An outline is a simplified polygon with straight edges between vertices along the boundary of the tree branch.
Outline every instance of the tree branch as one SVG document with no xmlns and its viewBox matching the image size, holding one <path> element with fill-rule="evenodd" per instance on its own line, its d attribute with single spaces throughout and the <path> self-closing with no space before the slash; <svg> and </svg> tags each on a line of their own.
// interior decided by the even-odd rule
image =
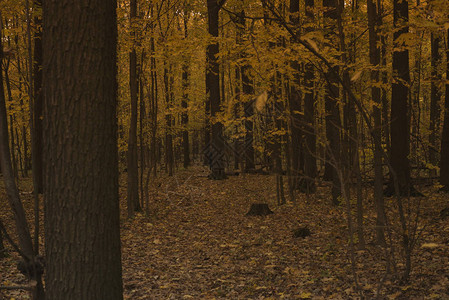
<svg viewBox="0 0 449 300">
<path fill-rule="evenodd" d="M 219 11 L 221 9 L 226 2 L 228 0 L 222 0 L 217 3 L 218 9 Z"/>
<path fill-rule="evenodd" d="M 4 235 L 6 239 L 14 249 L 25 261 L 29 261 L 30 259 L 25 253 L 21 251 L 19 247 L 14 242 L 10 236 L 7 232 L 5 227 L 2 221 L 0 219 L 0 230 Z"/>
</svg>

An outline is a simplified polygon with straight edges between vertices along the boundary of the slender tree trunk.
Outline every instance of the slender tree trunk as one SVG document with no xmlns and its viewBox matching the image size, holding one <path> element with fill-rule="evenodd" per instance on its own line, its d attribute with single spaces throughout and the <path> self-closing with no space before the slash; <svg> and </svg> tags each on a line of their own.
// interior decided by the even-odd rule
<svg viewBox="0 0 449 300">
<path fill-rule="evenodd" d="M 235 83 L 233 84 L 234 88 L 234 99 L 233 108 L 234 118 L 237 119 L 241 118 L 242 98 L 242 67 L 240 64 L 236 64 L 235 69 Z M 242 143 L 240 135 L 240 124 L 236 124 L 234 130 L 235 137 L 233 146 L 234 156 L 234 169 L 239 169 L 240 167 L 242 151 Z M 240 6 L 239 9 L 242 9 L 236 17 L 235 26 L 236 24 L 236 44 L 241 48 L 244 41 L 245 26 L 244 17 L 244 11 Z M 238 59 L 241 59 L 243 56 L 243 52 L 236 53 Z M 242 165 L 242 170 L 244 169 Z"/>
<path fill-rule="evenodd" d="M 242 67 L 241 75 L 242 77 L 243 94 L 245 99 L 244 110 L 245 123 L 244 121 L 245 130 L 244 145 L 245 168 L 245 172 L 247 172 L 255 169 L 255 157 L 253 141 L 253 120 L 254 110 L 253 106 L 254 102 L 253 100 L 254 94 L 254 89 L 250 78 L 248 73 L 250 69 L 248 65 Z"/>
<path fill-rule="evenodd" d="M 128 141 L 127 164 L 127 180 L 128 184 L 127 193 L 128 217 L 133 217 L 135 212 L 141 210 L 139 199 L 138 174 L 137 133 L 138 105 L 138 85 L 137 62 L 137 56 L 135 46 L 136 32 L 132 27 L 131 32 L 133 40 L 133 47 L 129 55 L 129 78 L 130 96 L 131 104 L 129 136 Z M 131 0 L 130 5 L 130 27 L 134 26 L 135 20 L 137 16 L 137 4 L 136 0 Z"/>
<path fill-rule="evenodd" d="M 250 67 L 246 62 L 237 72 L 240 78 L 241 75 L 243 98 L 239 94 L 239 99 L 243 100 L 243 105 L 245 121 L 244 120 L 245 134 L 243 145 L 238 145 L 243 149 L 244 164 L 244 171 L 247 172 L 255 169 L 253 138 L 253 119 L 254 111 L 253 104 L 254 90 L 249 73 L 250 71 Z M 244 43 L 243 38 L 246 27 L 245 13 L 243 9 L 239 14 L 237 21 L 238 29 L 238 43 Z M 243 58 L 248 55 L 243 51 L 239 56 Z"/>
<path fill-rule="evenodd" d="M 24 177 L 25 177 L 24 170 L 25 169 L 24 166 L 21 147 L 19 136 L 19 132 L 17 128 L 15 128 L 15 134 L 17 138 L 16 149 L 17 149 L 18 159 L 18 167 L 21 171 L 21 176 Z"/>
<path fill-rule="evenodd" d="M 42 90 L 42 18 L 40 14 L 36 12 L 34 19 L 34 25 L 35 29 L 34 34 L 34 46 L 33 75 L 33 86 L 34 90 L 33 105 L 33 111 L 31 112 L 33 115 L 32 150 L 36 155 L 32 155 L 33 170 L 34 186 L 38 193 L 44 193 L 43 184 L 43 180 L 44 176 L 43 171 L 43 161 L 42 144 L 43 134 L 42 130 L 43 110 L 43 102 L 44 102 Z M 34 6 L 39 12 L 42 5 L 42 0 L 34 0 Z"/>
<path fill-rule="evenodd" d="M 432 33 L 431 36 L 431 81 L 431 101 L 430 106 L 429 145 L 429 160 L 432 165 L 437 166 L 438 164 L 438 140 L 440 125 L 440 111 L 441 92 L 439 86 L 440 81 L 441 83 L 441 75 L 439 71 L 439 66 L 441 62 L 441 57 L 439 47 L 440 42 L 440 38 L 437 33 Z M 431 172 L 435 175 L 434 171 Z"/>
<path fill-rule="evenodd" d="M 157 129 L 158 125 L 157 121 L 158 107 L 158 92 L 156 67 L 155 48 L 155 43 L 153 35 L 154 31 L 154 25 L 152 25 L 151 28 L 152 37 L 150 39 L 150 51 L 151 55 L 150 62 L 150 89 L 151 105 L 150 109 L 151 127 L 151 167 L 153 170 L 153 176 L 156 177 L 157 173 L 157 149 L 158 145 L 157 140 Z M 153 7 L 151 7 L 151 14 L 153 14 Z"/>
<path fill-rule="evenodd" d="M 22 95 L 22 87 L 23 81 L 22 76 L 19 76 L 18 85 L 20 104 L 22 119 L 22 127 L 21 132 L 21 136 L 23 147 L 24 173 L 24 177 L 28 177 L 28 170 L 30 167 L 30 161 L 28 155 L 28 147 L 27 130 L 28 126 L 25 126 L 26 122 L 26 115 L 24 109 L 24 103 Z M 17 71 L 20 75 L 22 73 L 21 68 L 21 60 L 19 55 L 17 53 L 17 61 L 16 59 L 17 67 Z M 18 35 L 16 35 L 15 38 L 15 46 L 18 47 Z"/>
<path fill-rule="evenodd" d="M 28 148 L 27 131 L 27 127 L 22 125 L 21 136 L 23 147 L 23 175 L 24 177 L 28 177 L 28 165 L 29 161 L 28 156 Z M 24 118 L 26 117 L 23 117 L 22 122 L 24 122 Z M 23 104 L 22 102 L 21 100 L 21 104 Z M 23 109 L 22 112 L 23 114 Z"/>
<path fill-rule="evenodd" d="M 188 96 L 189 77 L 188 66 L 186 62 L 183 66 L 182 75 L 183 94 L 183 98 L 181 104 L 183 110 L 182 112 L 181 121 L 183 129 L 182 135 L 183 153 L 183 162 L 184 168 L 189 167 L 191 162 L 190 159 L 190 147 L 189 138 L 188 123 L 189 119 L 188 112 L 188 102 L 189 94 Z M 188 30 L 187 32 L 188 20 L 186 16 L 184 19 L 184 34 L 185 34 L 184 38 L 187 39 L 188 37 Z"/>
<path fill-rule="evenodd" d="M 43 74 L 45 106 L 44 132 L 45 190 L 45 243 L 47 272 L 46 277 L 47 300 L 73 299 L 94 300 L 100 299 L 117 300 L 123 299 L 122 293 L 118 177 L 117 132 L 116 107 L 117 103 L 117 89 L 116 44 L 117 40 L 116 1 L 95 0 L 76 2 L 69 0 L 45 0 L 43 7 L 44 31 L 43 42 Z"/>
<path fill-rule="evenodd" d="M 313 85 L 314 75 L 314 68 L 312 64 L 308 63 L 305 65 L 304 84 L 305 89 L 304 96 L 304 120 L 305 124 L 304 137 L 304 161 L 305 189 L 306 193 L 314 193 L 316 190 L 315 180 L 317 175 L 316 154 L 316 143 L 315 120 L 316 111 L 315 106 L 314 83 Z M 306 10 L 306 15 L 309 23 L 313 23 L 314 17 L 313 8 L 314 10 L 314 0 L 305 0 Z M 309 27 L 305 30 L 310 33 L 313 29 Z"/>
<path fill-rule="evenodd" d="M 382 34 L 380 38 L 381 42 L 381 63 L 383 70 L 380 75 L 382 83 L 381 93 L 382 113 L 382 123 L 384 142 L 386 146 L 387 151 L 390 152 L 391 147 L 390 130 L 389 105 L 387 97 L 388 92 L 386 86 L 389 84 L 388 79 L 387 70 L 386 72 L 387 64 L 386 37 Z M 383 11 L 378 7 L 378 16 L 383 15 Z M 383 25 L 382 24 L 382 19 L 379 19 L 379 26 Z"/>
<path fill-rule="evenodd" d="M 291 155 L 291 170 L 292 174 L 291 183 L 291 187 L 294 191 L 298 188 L 302 191 L 307 191 L 306 187 L 301 186 L 298 181 L 305 182 L 302 178 L 304 166 L 301 162 L 301 156 L 303 155 L 302 142 L 303 144 L 302 136 L 303 132 L 301 127 L 303 122 L 301 114 L 302 109 L 301 104 L 301 97 L 299 88 L 300 82 L 300 64 L 295 60 L 291 62 L 291 66 L 294 71 L 290 84 L 290 89 L 288 95 L 290 119 L 290 137 L 291 143 L 290 147 Z M 295 31 L 299 32 L 299 0 L 290 0 L 290 13 L 291 15 L 290 20 L 294 27 Z"/>
<path fill-rule="evenodd" d="M 34 148 L 40 146 L 42 151 L 42 144 L 34 140 L 37 138 L 43 138 L 34 135 L 35 119 L 34 113 L 35 109 L 35 103 L 34 99 L 35 94 L 33 88 L 33 63 L 31 35 L 31 13 L 29 0 L 26 0 L 25 3 L 27 15 L 27 35 L 26 33 L 28 50 L 28 85 L 29 105 L 31 134 L 32 154 L 32 164 L 33 186 L 34 210 L 34 251 L 37 256 L 39 253 L 39 244 L 40 224 L 39 220 L 40 214 L 40 209 L 39 188 L 38 189 L 39 181 L 39 176 L 43 177 L 43 169 L 39 175 L 39 171 L 36 171 L 36 166 L 40 167 L 38 162 L 36 165 L 35 161 L 40 159 L 43 161 L 42 155 L 39 159 L 37 156 L 43 154 Z M 40 277 L 40 274 L 36 291 L 36 297 L 43 297 L 43 289 Z M 42 59 L 41 61 L 37 63 L 42 63 Z M 44 189 L 42 185 L 42 190 Z"/>
<path fill-rule="evenodd" d="M 337 169 L 341 167 L 340 156 L 340 150 L 341 146 L 340 133 L 341 123 L 340 114 L 340 110 L 337 102 L 339 98 L 339 93 L 338 80 L 334 74 L 338 74 L 338 66 L 332 66 L 333 70 L 328 70 L 326 76 L 325 102 L 326 116 L 326 132 L 328 143 L 327 151 L 329 154 L 329 159 L 332 164 L 332 202 L 335 206 L 340 203 L 341 189 Z M 323 5 L 326 10 L 324 14 L 327 21 L 326 35 L 332 47 L 337 47 L 331 42 L 334 37 L 334 32 L 336 31 L 337 9 L 337 0 L 324 0 Z"/>
<path fill-rule="evenodd" d="M 139 134 L 140 156 L 139 181 L 140 195 L 140 206 L 143 211 L 145 204 L 144 199 L 144 177 L 146 166 L 146 152 L 147 148 L 145 135 L 144 130 L 145 130 L 146 110 L 144 90 L 144 79 L 143 72 L 145 57 L 145 53 L 142 49 L 141 57 L 139 75 L 139 96 L 140 100 L 139 105 Z M 145 208 L 148 209 L 148 207 Z"/>
<path fill-rule="evenodd" d="M 440 164 L 440 182 L 444 191 L 449 191 L 449 83 L 446 83 L 445 88 L 444 116 L 442 137 L 441 141 Z M 446 51 L 446 77 L 449 78 L 449 46 L 447 46 Z M 447 31 L 447 40 L 449 40 L 449 28 Z"/>
<path fill-rule="evenodd" d="M 164 83 L 166 106 L 165 119 L 166 123 L 165 142 L 165 163 L 167 171 L 169 176 L 173 176 L 174 160 L 173 146 L 172 127 L 172 115 L 170 111 L 172 106 L 171 97 L 171 92 L 170 76 L 168 66 L 165 65 L 168 63 L 164 63 Z"/>
<path fill-rule="evenodd" d="M 380 148 L 382 144 L 382 125 L 380 103 L 381 105 L 381 91 L 378 85 L 380 80 L 379 76 L 380 56 L 380 50 L 378 46 L 379 38 L 377 29 L 379 25 L 376 5 L 373 0 L 367 0 L 368 19 L 369 31 L 369 47 L 370 63 L 374 68 L 371 72 L 372 87 L 371 88 L 371 96 L 374 102 L 373 109 L 374 128 L 373 132 L 374 142 L 374 198 L 377 218 L 376 219 L 376 229 L 377 239 L 380 244 L 385 244 L 385 237 L 384 230 L 386 223 L 385 206 L 383 196 L 383 182 L 382 159 L 382 149 Z"/>
<path fill-rule="evenodd" d="M 15 144 L 14 123 L 14 113 L 10 113 L 9 116 L 10 122 L 9 126 L 10 134 L 10 143 L 11 157 L 14 176 L 17 180 L 18 178 L 18 169 L 15 148 L 16 142 Z M 9 78 L 9 60 L 8 60 L 4 71 L 5 75 L 5 80 L 8 98 L 8 100 L 12 105 L 13 101 L 12 96 L 11 86 Z M 12 110 L 13 112 L 11 104 L 9 108 L 11 112 Z"/>
<path fill-rule="evenodd" d="M 346 181 L 341 183 L 341 186 L 345 186 L 345 195 L 350 198 L 351 181 L 354 174 L 356 178 L 357 218 L 357 225 L 358 245 L 360 249 L 365 248 L 364 227 L 363 217 L 364 213 L 363 208 L 362 181 L 360 168 L 359 151 L 359 137 L 355 103 L 349 96 L 347 91 L 343 91 L 344 115 L 344 130 L 345 134 L 342 140 L 344 141 L 343 145 L 341 169 L 340 173 L 345 175 Z M 356 63 L 354 54 L 356 50 L 356 43 L 354 42 L 352 47 L 347 48 L 345 38 L 342 15 L 344 10 L 344 2 L 339 1 L 337 11 L 337 23 L 340 40 L 341 58 L 345 66 Z M 345 86 L 351 88 L 351 82 L 348 68 L 343 69 L 343 79 Z M 352 2 L 352 14 L 355 14 L 358 7 L 358 2 L 356 0 Z M 355 40 L 355 37 L 351 37 L 351 40 Z"/>
<path fill-rule="evenodd" d="M 284 191 L 283 176 L 282 151 L 282 144 L 284 136 L 283 134 L 277 134 L 272 137 L 274 139 L 273 146 L 273 155 L 274 166 L 276 174 L 276 183 L 277 199 L 278 205 L 282 205 L 286 203 Z M 272 91 L 274 96 L 274 100 L 272 108 L 273 125 L 276 132 L 281 132 L 284 128 L 284 122 L 282 121 L 282 117 L 285 112 L 285 106 L 284 108 L 282 89 L 284 83 L 279 72 L 275 72 L 275 77 L 272 83 Z"/>
<path fill-rule="evenodd" d="M 188 96 L 188 92 L 187 92 L 189 76 L 188 75 L 188 66 L 184 64 L 182 78 L 183 82 L 183 92 L 184 90 L 183 99 L 181 105 L 183 110 L 181 118 L 181 122 L 183 127 L 182 137 L 183 151 L 183 162 L 184 168 L 188 168 L 190 165 L 190 147 L 189 138 L 188 123 L 189 119 L 188 114 L 188 102 L 187 104 Z"/>
<path fill-rule="evenodd" d="M 9 115 L 10 121 L 10 127 L 9 125 L 10 133 L 10 140 L 11 146 L 10 146 L 12 158 L 13 170 L 15 178 L 18 180 L 18 166 L 17 161 L 15 148 L 16 144 L 15 142 L 14 125 L 14 117 L 11 113 L 11 115 Z"/>
</svg>

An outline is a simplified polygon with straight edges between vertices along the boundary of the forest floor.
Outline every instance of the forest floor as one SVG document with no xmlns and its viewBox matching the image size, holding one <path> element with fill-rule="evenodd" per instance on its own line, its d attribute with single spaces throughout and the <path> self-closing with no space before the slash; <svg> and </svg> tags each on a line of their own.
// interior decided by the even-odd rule
<svg viewBox="0 0 449 300">
<path fill-rule="evenodd" d="M 420 203 L 419 237 L 413 251 L 411 277 L 407 283 L 399 281 L 404 265 L 399 243 L 396 239 L 398 226 L 392 221 L 393 249 L 380 247 L 374 243 L 374 229 L 375 219 L 370 186 L 364 187 L 366 248 L 354 250 L 355 266 L 351 266 L 346 205 L 331 206 L 329 184 L 321 183 L 316 194 L 309 196 L 297 194 L 296 204 L 276 205 L 275 176 L 257 175 L 239 175 L 220 181 L 208 180 L 206 168 L 194 167 L 186 171 L 180 170 L 172 177 L 162 176 L 151 180 L 149 213 L 138 213 L 133 220 L 126 220 L 126 176 L 121 179 L 121 201 L 122 205 L 121 224 L 123 275 L 125 299 L 358 299 L 361 295 L 369 299 L 412 299 L 449 299 L 449 218 L 440 218 L 440 211 L 449 205 L 449 194 L 437 193 L 437 186 L 418 187 L 427 197 L 404 200 L 406 209 Z M 0 260 L 0 286 L 22 285 L 26 282 L 16 269 L 17 256 L 8 244 L 9 256 Z M 275 213 L 264 217 L 245 217 L 252 203 L 267 203 Z M 0 184 L 0 217 L 7 222 L 9 233 L 14 231 L 9 207 L 6 203 L 4 188 Z M 22 196 L 31 219 L 32 198 L 29 181 L 21 183 Z M 29 299 L 25 291 L 0 291 L 0 298 L 11 299 Z M 301 226 L 307 226 L 312 234 L 306 238 L 294 237 L 293 231 Z M 386 199 L 390 220 L 397 220 L 393 199 Z M 359 289 L 354 282 L 354 270 L 357 274 Z"/>
</svg>

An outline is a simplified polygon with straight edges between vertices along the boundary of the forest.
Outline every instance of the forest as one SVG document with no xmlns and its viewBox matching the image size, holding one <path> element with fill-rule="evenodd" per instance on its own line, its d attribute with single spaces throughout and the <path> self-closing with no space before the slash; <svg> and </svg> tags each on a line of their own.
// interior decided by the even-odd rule
<svg viewBox="0 0 449 300">
<path fill-rule="evenodd" d="M 449 299 L 449 0 L 19 0 L 0 0 L 0 299 L 64 300 L 173 299 Z"/>
</svg>

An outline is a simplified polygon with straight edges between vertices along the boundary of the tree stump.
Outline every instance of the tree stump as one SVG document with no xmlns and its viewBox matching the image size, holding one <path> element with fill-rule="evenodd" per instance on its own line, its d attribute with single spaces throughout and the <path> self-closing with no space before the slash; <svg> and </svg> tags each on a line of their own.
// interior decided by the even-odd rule
<svg viewBox="0 0 449 300">
<path fill-rule="evenodd" d="M 268 206 L 268 204 L 264 203 L 253 203 L 250 208 L 250 209 L 246 215 L 247 216 L 265 216 L 273 213 Z"/>
<path fill-rule="evenodd" d="M 297 238 L 299 237 L 304 238 L 311 235 L 311 231 L 310 230 L 307 226 L 302 226 L 304 227 L 300 227 L 294 230 L 293 233 L 294 237 Z"/>
</svg>

